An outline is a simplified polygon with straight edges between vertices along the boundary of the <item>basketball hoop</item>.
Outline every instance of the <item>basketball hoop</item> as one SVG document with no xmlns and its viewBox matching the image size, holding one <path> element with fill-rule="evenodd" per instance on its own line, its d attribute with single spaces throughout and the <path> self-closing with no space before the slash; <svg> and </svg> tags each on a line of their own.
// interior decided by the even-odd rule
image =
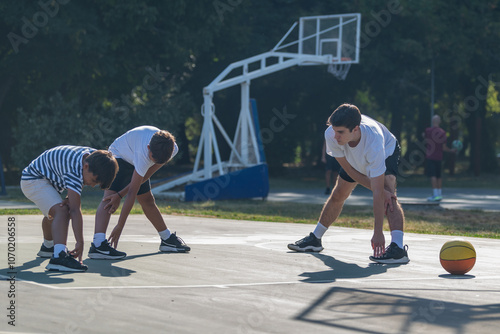
<svg viewBox="0 0 500 334">
<path fill-rule="evenodd" d="M 345 80 L 346 77 L 350 69 L 351 65 L 351 63 L 341 63 L 339 64 L 329 64 L 328 67 L 327 71 L 337 78 L 339 80 Z"/>
<path fill-rule="evenodd" d="M 257 128 L 256 116 L 249 106 L 250 96 L 250 81 L 295 66 L 304 66 L 329 65 L 327 70 L 339 80 L 345 80 L 352 64 L 358 64 L 360 59 L 361 13 L 356 13 L 325 15 L 301 17 L 291 27 L 276 45 L 269 51 L 229 64 L 216 78 L 203 88 L 203 105 L 202 109 L 203 125 L 192 173 L 155 187 L 153 191 L 155 195 L 182 184 L 211 180 L 217 172 L 219 176 L 227 174 L 231 168 L 248 168 L 264 162 L 264 155 Z M 241 105 L 234 139 L 230 138 L 215 115 L 213 102 L 214 93 L 237 85 L 241 85 Z M 223 161 L 218 142 L 219 133 L 231 149 L 229 161 Z M 243 188 L 248 184 L 237 181 Z M 234 194 L 229 198 L 236 198 Z"/>
</svg>

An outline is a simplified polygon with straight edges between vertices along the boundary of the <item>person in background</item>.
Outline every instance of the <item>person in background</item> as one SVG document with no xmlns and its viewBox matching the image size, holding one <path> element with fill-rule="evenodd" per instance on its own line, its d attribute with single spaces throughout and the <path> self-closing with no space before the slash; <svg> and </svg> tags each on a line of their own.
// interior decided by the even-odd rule
<svg viewBox="0 0 500 334">
<path fill-rule="evenodd" d="M 446 145 L 447 139 L 447 134 L 440 126 L 441 120 L 440 116 L 436 115 L 431 119 L 432 126 L 425 129 L 423 135 L 425 139 L 426 151 L 426 175 L 430 178 L 433 191 L 433 195 L 427 198 L 428 201 L 437 202 L 441 201 L 443 199 L 442 194 L 442 169 L 443 151 L 448 152 L 456 152 L 456 149 L 451 149 Z"/>
</svg>

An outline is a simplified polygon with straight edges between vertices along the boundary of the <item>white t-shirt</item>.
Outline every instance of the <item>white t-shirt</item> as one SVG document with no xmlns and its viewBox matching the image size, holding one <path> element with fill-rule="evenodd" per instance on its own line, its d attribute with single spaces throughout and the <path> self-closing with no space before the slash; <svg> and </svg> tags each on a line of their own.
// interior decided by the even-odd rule
<svg viewBox="0 0 500 334">
<path fill-rule="evenodd" d="M 149 153 L 148 146 L 154 134 L 161 130 L 152 126 L 141 126 L 130 130 L 115 140 L 108 149 L 116 158 L 120 158 L 133 165 L 136 171 L 140 176 L 144 177 L 149 168 L 156 163 L 149 158 Z M 172 159 L 177 154 L 178 150 L 177 144 L 174 143 L 174 150 L 170 159 Z"/>
<path fill-rule="evenodd" d="M 326 153 L 334 157 L 345 157 L 352 167 L 362 174 L 371 178 L 379 176 L 385 173 L 386 169 L 385 164 L 385 159 L 394 153 L 397 141 L 394 135 L 382 124 L 362 114 L 360 127 L 361 133 L 360 142 L 355 147 L 351 147 L 347 144 L 343 145 L 339 145 L 334 137 L 336 133 L 330 125 L 325 132 L 326 148 Z"/>
</svg>

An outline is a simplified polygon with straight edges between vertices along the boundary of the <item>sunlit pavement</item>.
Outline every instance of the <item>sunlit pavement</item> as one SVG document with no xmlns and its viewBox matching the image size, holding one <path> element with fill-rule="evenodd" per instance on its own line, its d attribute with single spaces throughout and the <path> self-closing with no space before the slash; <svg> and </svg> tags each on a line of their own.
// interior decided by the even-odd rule
<svg viewBox="0 0 500 334">
<path fill-rule="evenodd" d="M 490 189 L 448 188 L 443 188 L 443 199 L 439 204 L 440 208 L 451 209 L 474 210 L 496 211 L 500 211 L 500 190 Z M 325 202 L 328 196 L 324 194 L 324 189 L 303 189 L 275 190 L 271 189 L 270 193 L 267 199 L 271 201 L 285 201 L 322 204 Z M 431 189 L 423 188 L 400 188 L 397 195 L 400 202 L 407 205 L 434 206 L 437 204 L 426 200 L 431 194 Z M 347 200 L 345 205 L 372 205 L 372 193 L 368 190 L 362 187 L 358 186 Z"/>
<path fill-rule="evenodd" d="M 405 242 L 409 247 L 410 264 L 404 265 L 380 265 L 369 262 L 371 230 L 332 227 L 323 238 L 323 253 L 308 254 L 291 252 L 285 246 L 307 235 L 313 229 L 313 225 L 228 220 L 175 216 L 164 216 L 168 226 L 193 248 L 188 254 L 166 254 L 158 252 L 159 238 L 144 216 L 135 214 L 129 218 L 119 243 L 119 250 L 127 252 L 127 258 L 118 261 L 92 260 L 84 256 L 84 263 L 90 267 L 87 273 L 68 273 L 48 272 L 44 270 L 49 260 L 35 257 L 41 243 L 41 215 L 9 216 L 16 222 L 14 267 L 9 269 L 6 255 L 1 260 L 0 302 L 4 311 L 0 331 L 31 333 L 131 333 L 135 332 L 204 333 L 353 333 L 481 333 L 496 332 L 500 318 L 500 273 L 499 240 L 468 238 L 477 251 L 477 265 L 465 276 L 448 275 L 439 264 L 439 251 L 444 242 L 453 238 L 444 236 L 405 234 Z M 0 255 L 7 254 L 8 216 L 0 216 Z M 87 252 L 93 233 L 94 216 L 84 216 L 85 247 Z M 7 307 L 13 303 L 16 328 L 10 326 Z M 116 225 L 118 218 L 113 215 L 109 230 Z M 70 232 L 69 246 L 75 245 Z"/>
</svg>

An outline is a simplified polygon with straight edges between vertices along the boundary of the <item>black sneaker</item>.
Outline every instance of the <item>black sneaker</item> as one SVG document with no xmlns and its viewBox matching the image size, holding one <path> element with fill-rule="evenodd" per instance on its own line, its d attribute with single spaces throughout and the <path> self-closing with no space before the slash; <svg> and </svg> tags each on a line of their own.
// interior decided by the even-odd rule
<svg viewBox="0 0 500 334">
<path fill-rule="evenodd" d="M 45 258 L 51 258 L 54 252 L 54 248 L 53 246 L 49 248 L 47 247 L 42 243 L 42 245 L 38 253 L 36 254 L 40 257 Z"/>
<path fill-rule="evenodd" d="M 127 253 L 118 251 L 111 246 L 107 240 L 104 240 L 99 247 L 95 247 L 94 243 L 91 243 L 91 246 L 88 254 L 89 258 L 94 259 L 108 259 L 113 260 L 120 259 L 126 257 Z"/>
<path fill-rule="evenodd" d="M 321 252 L 323 249 L 321 241 L 321 239 L 319 239 L 311 232 L 309 235 L 304 238 L 297 241 L 293 244 L 288 244 L 288 248 L 291 250 L 299 252 Z"/>
<path fill-rule="evenodd" d="M 52 256 L 49 263 L 45 268 L 50 271 L 73 272 L 85 272 L 88 268 L 87 266 L 82 264 L 69 254 L 63 251 L 60 251 L 58 259 Z"/>
<path fill-rule="evenodd" d="M 188 252 L 190 251 L 190 247 L 186 245 L 184 241 L 181 238 L 177 237 L 175 232 L 173 233 L 172 233 L 168 239 L 164 240 L 162 238 L 159 250 L 163 252 L 182 252 L 180 253 Z"/>
<path fill-rule="evenodd" d="M 386 249 L 384 254 L 382 256 L 378 257 L 371 256 L 369 257 L 372 261 L 384 264 L 405 264 L 410 261 L 407 252 L 408 246 L 406 245 L 401 249 L 396 243 L 392 242 Z"/>
</svg>

